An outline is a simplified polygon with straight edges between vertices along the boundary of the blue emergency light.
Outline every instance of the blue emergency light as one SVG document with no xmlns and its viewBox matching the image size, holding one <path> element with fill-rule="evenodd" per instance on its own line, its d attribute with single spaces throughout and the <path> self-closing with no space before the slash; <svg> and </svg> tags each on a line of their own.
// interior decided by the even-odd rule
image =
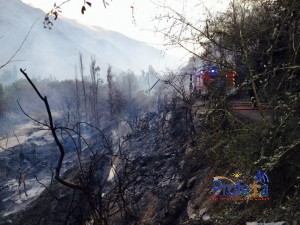
<svg viewBox="0 0 300 225">
<path fill-rule="evenodd" d="M 210 74 L 213 76 L 217 75 L 217 68 L 215 67 L 211 67 L 210 70 Z"/>
</svg>

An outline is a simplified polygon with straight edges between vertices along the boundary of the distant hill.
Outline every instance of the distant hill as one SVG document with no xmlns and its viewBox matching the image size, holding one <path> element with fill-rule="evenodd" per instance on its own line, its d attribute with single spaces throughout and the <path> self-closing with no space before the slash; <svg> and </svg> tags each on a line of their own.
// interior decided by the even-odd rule
<svg viewBox="0 0 300 225">
<path fill-rule="evenodd" d="M 75 70 L 76 65 L 78 69 L 79 56 L 79 52 L 83 53 L 85 67 L 85 73 L 89 74 L 89 64 L 91 56 L 95 56 L 97 63 L 101 68 L 101 72 L 106 71 L 108 64 L 112 65 L 114 71 L 126 71 L 129 69 L 139 73 L 142 69 L 147 70 L 148 65 L 152 65 L 156 70 L 163 70 L 166 66 L 171 66 L 178 62 L 175 57 L 167 55 L 162 51 L 154 48 L 144 43 L 132 39 L 120 33 L 103 29 L 99 27 L 89 28 L 77 23 L 76 21 L 66 19 L 60 16 L 51 30 L 44 28 L 42 23 L 46 12 L 32 7 L 18 0 L 0 0 L 0 65 L 4 63 L 18 48 L 32 25 L 36 22 L 23 47 L 14 59 L 17 68 L 21 67 L 25 68 L 33 75 L 43 77 L 51 75 L 59 79 L 63 79 L 74 78 Z"/>
</svg>

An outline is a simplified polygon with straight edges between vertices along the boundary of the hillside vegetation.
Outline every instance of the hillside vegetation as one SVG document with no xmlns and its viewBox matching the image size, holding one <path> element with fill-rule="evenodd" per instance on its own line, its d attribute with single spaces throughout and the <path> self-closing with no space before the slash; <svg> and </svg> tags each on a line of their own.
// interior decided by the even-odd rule
<svg viewBox="0 0 300 225">
<path fill-rule="evenodd" d="M 300 120 L 300 59 L 298 54 L 300 46 L 300 2 L 295 0 L 262 1 L 233 1 L 225 12 L 209 16 L 205 21 L 191 20 L 169 7 L 164 6 L 166 14 L 156 19 L 169 21 L 174 25 L 162 31 L 170 45 L 183 47 L 193 54 L 188 64 L 179 71 L 160 75 L 151 66 L 137 77 L 132 71 L 117 74 L 111 66 L 104 73 L 93 57 L 88 65 L 83 64 L 83 55 L 79 55 L 78 75 L 74 80 L 62 81 L 31 78 L 30 68 L 21 68 L 19 73 L 25 78 L 0 87 L 1 114 L 6 130 L 2 130 L 2 139 L 15 137 L 20 143 L 8 148 L 3 143 L 0 155 L 1 177 L 0 190 L 2 203 L 0 215 L 3 219 L 0 224 L 40 225 L 45 224 L 91 224 L 104 225 L 119 224 L 168 225 L 225 224 L 245 224 L 249 222 L 274 222 L 283 221 L 292 225 L 300 224 L 300 163 Z M 240 201 L 224 200 L 222 194 L 233 190 L 231 185 L 213 195 L 214 186 L 217 175 L 232 179 L 235 185 L 265 183 L 268 188 L 267 195 L 256 196 L 251 185 L 251 195 L 244 195 L 243 190 L 239 190 Z M 216 66 L 219 75 L 208 85 L 208 96 L 202 97 L 189 87 L 191 71 L 203 65 Z M 47 131 L 41 138 L 29 128 L 21 134 L 28 140 L 21 144 L 16 134 L 8 131 L 26 123 Z M 233 110 L 233 104 L 238 101 L 250 102 L 248 91 L 253 90 L 256 106 L 246 112 Z M 227 70 L 235 70 L 239 80 L 234 91 L 228 91 L 225 78 Z M 264 183 L 259 179 L 255 183 L 258 172 L 264 172 Z M 37 194 L 32 194 L 37 187 L 41 188 Z M 250 197 L 261 197 L 259 201 Z"/>
</svg>

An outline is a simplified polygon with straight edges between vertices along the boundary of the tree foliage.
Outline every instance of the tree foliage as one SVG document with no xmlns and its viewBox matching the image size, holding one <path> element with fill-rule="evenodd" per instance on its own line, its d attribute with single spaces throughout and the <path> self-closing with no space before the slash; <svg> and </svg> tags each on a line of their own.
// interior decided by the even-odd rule
<svg viewBox="0 0 300 225">
<path fill-rule="evenodd" d="M 62 6 L 71 1 L 72 0 L 65 0 L 60 3 L 61 4 L 54 3 L 52 9 L 45 15 L 43 23 L 44 24 L 44 28 L 52 29 L 53 25 L 54 25 L 52 21 L 57 20 L 58 16 L 62 13 Z M 92 3 L 89 1 L 83 0 L 82 5 L 80 9 L 81 14 L 84 14 L 87 10 L 88 7 L 92 7 Z M 108 4 L 110 3 L 105 0 L 102 0 L 104 8 L 105 6 L 105 8 L 110 5 Z"/>
<path fill-rule="evenodd" d="M 210 107 L 205 117 L 204 129 L 201 133 L 203 142 L 201 146 L 220 167 L 225 170 L 234 170 L 230 165 L 235 165 L 236 169 L 241 168 L 245 171 L 261 168 L 271 175 L 274 182 L 273 192 L 280 196 L 276 200 L 290 196 L 295 196 L 299 191 L 299 181 L 295 172 L 299 166 L 299 148 L 300 142 L 299 138 L 300 76 L 299 58 L 300 38 L 300 2 L 295 0 L 258 1 L 250 0 L 233 0 L 224 12 L 216 14 L 208 11 L 207 17 L 190 18 L 188 14 L 181 13 L 170 6 L 161 6 L 168 12 L 157 17 L 159 21 L 163 20 L 171 25 L 158 30 L 164 34 L 168 45 L 184 48 L 192 54 L 194 58 L 199 58 L 202 64 L 216 65 L 221 70 L 232 69 L 236 71 L 241 84 L 236 90 L 243 93 L 253 89 L 257 104 L 258 118 L 251 119 L 250 114 L 244 118 L 241 114 L 237 114 L 230 109 L 231 100 L 234 96 L 221 90 L 215 81 L 210 88 L 211 94 Z M 280 171 L 286 171 L 285 176 L 280 178 L 275 175 Z M 286 183 L 290 183 L 284 191 L 281 187 Z M 268 104 L 269 108 L 267 110 L 263 108 L 263 104 Z M 291 200 L 288 204 L 294 204 Z M 247 152 L 242 151 L 247 148 Z M 197 5 L 195 0 L 195 9 Z"/>
</svg>

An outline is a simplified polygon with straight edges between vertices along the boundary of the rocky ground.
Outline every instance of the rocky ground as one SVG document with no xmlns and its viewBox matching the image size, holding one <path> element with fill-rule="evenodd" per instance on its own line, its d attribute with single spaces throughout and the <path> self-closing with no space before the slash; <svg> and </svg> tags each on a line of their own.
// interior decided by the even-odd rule
<svg viewBox="0 0 300 225">
<path fill-rule="evenodd" d="M 57 185 L 53 177 L 53 172 L 57 162 L 59 151 L 49 130 L 45 130 L 45 128 L 31 122 L 26 121 L 23 125 L 14 127 L 14 135 L 2 139 L 1 144 L 2 148 L 0 152 L 0 203 L 0 224 L 16 224 L 17 222 L 11 218 L 18 218 L 19 215 L 25 212 L 34 205 L 36 207 L 46 193 L 50 193 L 47 187 L 55 187 L 55 194 L 68 195 L 68 189 Z M 62 168 L 62 172 L 75 173 L 78 162 L 77 155 L 73 144 L 71 138 L 60 136 L 65 148 L 66 152 Z M 48 195 L 49 199 L 41 202 L 41 209 L 54 199 L 52 195 Z M 35 210 L 29 218 L 31 219 L 36 217 L 39 210 Z M 43 213 L 47 215 L 49 211 Z M 81 153 L 84 155 L 85 151 Z M 44 215 L 42 213 L 37 215 Z"/>
<path fill-rule="evenodd" d="M 207 208 L 203 208 L 195 202 L 199 198 L 207 199 L 202 189 L 198 185 L 202 186 L 204 178 L 210 170 L 209 164 L 203 155 L 199 154 L 196 158 L 189 158 L 191 153 L 191 141 L 189 137 L 189 133 L 182 116 L 183 112 L 169 113 L 166 114 L 151 113 L 140 120 L 135 131 L 124 135 L 121 141 L 122 155 L 128 159 L 124 168 L 124 160 L 115 160 L 116 171 L 128 173 L 122 183 L 126 186 L 126 194 L 130 200 L 134 201 L 128 209 L 128 224 L 187 224 L 190 219 L 208 223 L 210 216 L 206 212 Z M 83 220 L 88 220 L 87 202 L 84 195 L 77 191 L 73 191 L 53 181 L 49 188 L 45 189 L 51 181 L 51 166 L 48 162 L 54 162 L 58 151 L 51 151 L 56 147 L 51 140 L 44 134 L 40 136 L 33 132 L 25 134 L 31 137 L 22 146 L 23 157 L 20 153 L 20 146 L 14 146 L 5 151 L 1 152 L 1 167 L 6 169 L 6 173 L 2 174 L 1 191 L 1 215 L 4 219 L 0 224 L 40 224 L 83 224 Z M 25 189 L 23 183 L 19 186 L 19 175 L 18 170 L 21 159 L 22 168 L 26 168 Z M 116 175 L 108 180 L 103 192 L 111 193 L 109 189 L 114 186 Z M 76 176 L 76 169 L 70 167 L 65 167 L 66 171 L 65 176 Z M 119 216 L 112 216 L 110 220 L 111 224 L 123 224 Z M 68 154 L 66 162 L 73 163 L 72 154 Z M 67 207 L 74 207 L 73 211 L 66 214 Z M 193 162 L 186 164 L 187 160 Z M 33 149 L 33 142 L 36 147 Z"/>
<path fill-rule="evenodd" d="M 0 208 L 1 216 L 5 217 L 10 214 L 16 212 L 25 207 L 37 197 L 44 189 L 43 185 L 39 184 L 38 181 L 45 185 L 48 185 L 51 177 L 50 165 L 48 163 L 50 159 L 56 157 L 56 154 L 50 151 L 54 146 L 52 142 L 51 137 L 47 132 L 48 131 L 38 129 L 38 127 L 31 123 L 27 123 L 23 126 L 17 127 L 15 130 L 15 136 L 11 136 L 2 140 L 0 145 L 4 148 L 0 153 L 1 180 L 0 183 L 0 197 L 1 201 Z"/>
<path fill-rule="evenodd" d="M 257 206 L 252 202 L 246 204 L 217 202 L 210 200 L 212 179 L 217 173 L 216 166 L 211 163 L 202 151 L 197 150 L 197 140 L 192 139 L 184 115 L 184 109 L 160 113 L 150 113 L 141 118 L 133 132 L 125 122 L 109 128 L 111 137 L 117 136 L 121 137 L 115 143 L 116 147 L 114 151 L 118 155 L 106 158 L 102 158 L 96 163 L 101 167 L 104 174 L 101 189 L 100 199 L 102 212 L 106 219 L 104 224 L 173 225 L 244 224 L 249 221 L 256 221 L 263 209 L 270 206 L 271 202 L 266 202 Z M 28 225 L 93 224 L 88 222 L 91 218 L 89 208 L 90 202 L 85 193 L 68 188 L 51 179 L 51 172 L 52 164 L 57 156 L 57 151 L 53 151 L 56 147 L 48 136 L 40 131 L 28 131 L 27 136 L 31 137 L 22 145 L 23 157 L 18 145 L 1 152 L 0 158 L 1 168 L 5 168 L 1 174 L 0 199 L 1 225 L 15 224 L 20 225 Z M 79 171 L 75 165 L 76 155 L 73 150 L 68 150 L 64 166 L 64 177 L 78 179 Z M 269 221 L 284 221 L 286 217 L 285 211 L 278 207 L 274 206 L 274 210 L 262 216 Z M 21 168 L 27 168 L 25 181 L 26 189 L 23 184 L 19 185 L 19 173 L 17 173 L 21 163 Z M 197 133 L 201 134 L 201 126 L 195 126 Z"/>
<path fill-rule="evenodd" d="M 188 224 L 210 224 L 210 217 L 205 206 L 210 192 L 210 187 L 205 178 L 211 169 L 209 163 L 205 157 L 200 153 L 196 155 L 192 152 L 192 141 L 189 137 L 189 133 L 182 115 L 183 112 L 177 112 L 166 116 L 167 120 L 162 121 L 162 117 L 158 115 L 151 119 L 148 127 L 142 127 L 138 133 L 129 137 L 124 143 L 124 152 L 134 156 L 134 158 L 129 165 L 128 171 L 132 170 L 136 172 L 134 179 L 138 182 L 133 182 L 127 186 L 128 194 L 136 201 L 132 207 L 135 217 L 131 220 L 129 224 Z M 122 224 L 121 221 L 113 220 L 111 224 Z"/>
</svg>

